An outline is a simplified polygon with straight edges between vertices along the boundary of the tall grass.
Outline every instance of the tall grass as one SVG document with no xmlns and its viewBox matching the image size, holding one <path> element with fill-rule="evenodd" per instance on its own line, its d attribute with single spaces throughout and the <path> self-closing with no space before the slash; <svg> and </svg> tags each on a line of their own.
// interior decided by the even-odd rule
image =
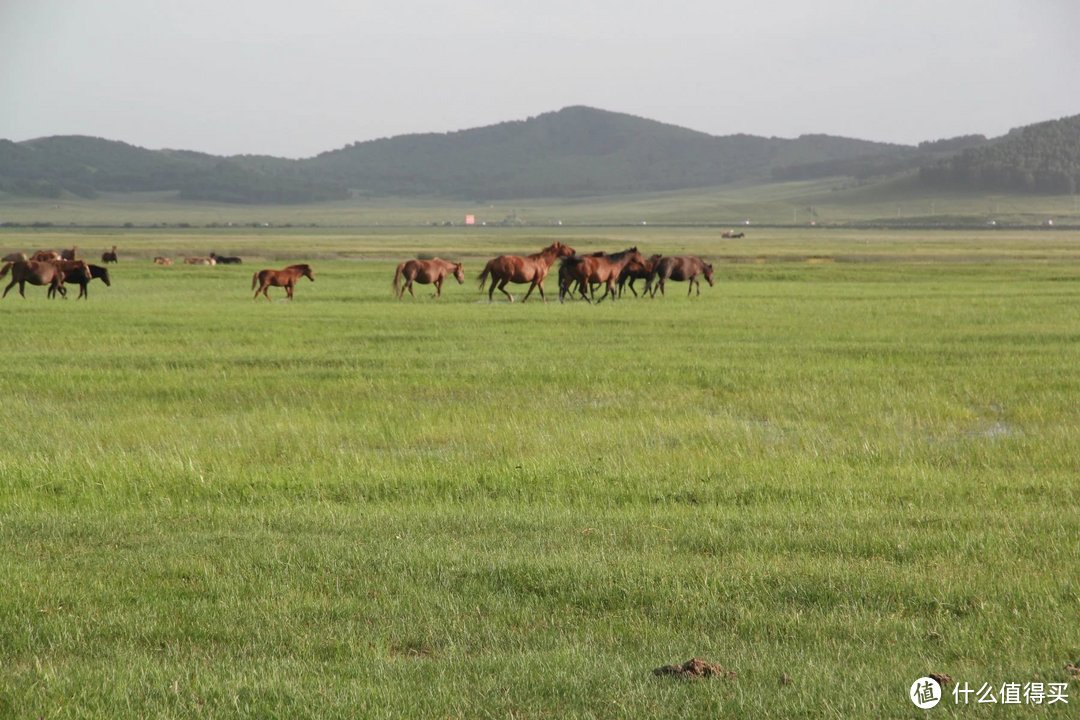
<svg viewBox="0 0 1080 720">
<path fill-rule="evenodd" d="M 473 281 L 445 287 L 442 301 L 392 299 L 393 258 L 436 240 L 447 253 L 478 259 L 498 246 L 526 250 L 558 235 L 372 235 L 350 236 L 175 236 L 178 251 L 232 244 L 265 259 L 323 257 L 293 303 L 250 300 L 250 267 L 150 267 L 156 236 L 126 235 L 115 243 L 138 253 L 115 269 L 112 289 L 93 284 L 89 302 L 46 302 L 42 290 L 2 300 L 0 494 L 0 715 L 62 717 L 911 717 L 908 685 L 931 671 L 969 682 L 1067 682 L 1064 664 L 1080 657 L 1080 503 L 1077 406 L 1080 274 L 1073 266 L 1077 237 L 1059 234 L 1046 246 L 1020 236 L 774 235 L 727 247 L 715 287 L 688 299 L 679 284 L 663 299 L 584 305 L 483 303 Z M 581 249 L 641 247 L 699 251 L 721 246 L 696 233 L 634 235 L 578 234 Z M 697 655 L 737 671 L 736 679 L 684 683 L 653 677 L 650 669 Z M 956 714 L 950 697 L 935 712 Z"/>
</svg>

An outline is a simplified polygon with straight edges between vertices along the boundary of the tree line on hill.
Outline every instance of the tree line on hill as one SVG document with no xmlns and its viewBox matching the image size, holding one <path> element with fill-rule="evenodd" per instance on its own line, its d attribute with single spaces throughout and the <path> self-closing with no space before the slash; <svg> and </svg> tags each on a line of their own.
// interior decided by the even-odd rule
<svg viewBox="0 0 1080 720">
<path fill-rule="evenodd" d="M 1080 186 L 1080 115 L 1041 123 L 1013 130 L 998 141 L 988 146 L 965 150 L 954 157 L 921 168 L 920 176 L 924 183 L 938 187 L 1045 194 L 1074 194 Z"/>
<path fill-rule="evenodd" d="M 707 187 L 727 184 L 810 179 L 837 176 L 864 178 L 918 172 L 923 182 L 939 187 L 1073 193 L 1080 182 L 1080 117 L 1025 127 L 995 141 L 977 134 L 908 146 L 810 134 L 793 139 L 738 135 L 718 137 L 646 119 L 584 107 L 573 107 L 523 120 L 455 132 L 400 136 L 358 143 L 301 160 L 249 155 L 224 157 L 184 150 L 149 150 L 121 142 L 78 136 L 59 136 L 16 143 L 0 139 L 0 193 L 60 198 L 65 193 L 91 198 L 102 192 L 169 191 L 191 200 L 255 204 L 305 203 L 345 199 L 354 193 L 369 196 L 444 196 L 471 200 L 612 195 Z"/>
</svg>

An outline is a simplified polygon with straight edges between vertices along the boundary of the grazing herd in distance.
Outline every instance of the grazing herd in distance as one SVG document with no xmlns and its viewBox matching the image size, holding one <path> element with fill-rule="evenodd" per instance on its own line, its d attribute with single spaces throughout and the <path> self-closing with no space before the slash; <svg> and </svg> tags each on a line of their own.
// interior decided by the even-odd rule
<svg viewBox="0 0 1080 720">
<path fill-rule="evenodd" d="M 635 246 L 614 253 L 598 252 L 579 256 L 573 248 L 561 242 L 556 242 L 528 256 L 502 255 L 488 261 L 479 277 L 481 292 L 489 281 L 488 300 L 492 303 L 496 289 L 514 303 L 515 297 L 506 289 L 509 284 L 529 284 L 522 303 L 536 290 L 545 303 L 544 281 L 555 261 L 560 260 L 558 275 L 559 300 L 577 297 L 591 303 L 620 297 L 627 285 L 636 298 L 635 280 L 646 280 L 641 296 L 655 297 L 658 290 L 664 296 L 667 281 L 685 281 L 689 285 L 688 294 L 701 293 L 699 277 L 704 277 L 710 286 L 714 285 L 713 266 L 696 256 L 663 256 L 658 254 L 645 258 Z M 4 297 L 18 283 L 20 295 L 25 298 L 25 284 L 48 286 L 47 297 L 68 296 L 64 283 L 74 283 L 80 286 L 79 298 L 88 298 L 87 286 L 94 279 L 101 279 L 106 286 L 112 286 L 108 269 L 77 258 L 78 247 L 59 251 L 39 251 L 28 257 L 23 253 L 12 253 L 3 257 L 0 279 L 10 273 L 13 278 L 0 297 Z M 463 263 L 434 258 L 407 260 L 396 267 L 392 284 L 395 297 L 401 300 L 407 290 L 414 299 L 413 283 L 434 285 L 434 298 L 441 297 L 444 279 L 451 274 L 461 285 L 465 279 Z M 280 270 L 266 269 L 256 272 L 252 278 L 253 300 L 262 295 L 269 301 L 269 287 L 283 287 L 288 300 L 292 300 L 298 279 L 305 277 L 314 282 L 314 272 L 309 264 L 296 264 Z M 234 256 L 221 256 L 213 252 L 206 256 L 185 257 L 183 263 L 193 265 L 242 264 L 242 258 Z M 117 247 L 102 253 L 102 264 L 118 263 Z M 163 266 L 172 266 L 172 258 L 155 255 L 152 263 Z M 597 299 L 596 292 L 601 285 L 605 292 Z"/>
</svg>

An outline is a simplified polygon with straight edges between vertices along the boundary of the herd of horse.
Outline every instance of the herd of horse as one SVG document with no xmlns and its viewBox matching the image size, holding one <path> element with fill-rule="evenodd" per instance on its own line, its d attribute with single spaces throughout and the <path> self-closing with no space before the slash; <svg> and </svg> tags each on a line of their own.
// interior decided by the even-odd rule
<svg viewBox="0 0 1080 720">
<path fill-rule="evenodd" d="M 575 249 L 561 242 L 555 242 L 536 253 L 524 256 L 502 255 L 488 261 L 479 277 L 481 292 L 490 281 L 487 291 L 489 302 L 493 301 L 496 289 L 514 303 L 515 297 L 506 289 L 509 284 L 528 284 L 522 303 L 536 290 L 545 303 L 544 281 L 555 261 L 559 259 L 558 281 L 560 302 L 576 297 L 597 304 L 608 298 L 616 300 L 627 286 L 636 298 L 635 280 L 646 281 L 641 296 L 655 297 L 657 292 L 664 296 L 667 281 L 684 281 L 689 284 L 688 295 L 701 292 L 700 277 L 714 285 L 713 266 L 696 256 L 643 256 L 635 246 L 613 253 L 600 252 L 578 255 Z M 108 286 L 111 282 L 107 268 L 77 258 L 77 248 L 59 251 L 39 251 L 29 258 L 20 252 L 4 256 L 0 279 L 11 273 L 12 279 L 0 297 L 4 297 L 17 284 L 23 298 L 25 284 L 48 286 L 47 297 L 66 296 L 65 283 L 74 283 L 80 286 L 79 299 L 88 297 L 87 287 L 91 280 L 100 279 Z M 441 297 L 443 282 L 451 274 L 461 285 L 465 280 L 463 263 L 434 258 L 409 260 L 396 266 L 393 281 L 394 294 L 400 300 L 407 290 L 414 299 L 413 283 L 434 285 L 434 298 Z M 284 287 L 287 299 L 292 300 L 297 283 L 302 277 L 314 282 L 314 272 L 309 264 L 295 264 L 280 270 L 263 269 L 252 276 L 253 300 L 261 295 L 268 300 L 270 287 Z M 241 258 L 211 254 L 205 257 L 185 258 L 186 264 L 240 264 Z M 102 254 L 102 263 L 117 263 L 116 246 Z M 160 265 L 171 265 L 171 259 L 159 256 L 152 261 Z M 597 299 L 597 291 L 602 286 L 605 292 Z"/>
</svg>

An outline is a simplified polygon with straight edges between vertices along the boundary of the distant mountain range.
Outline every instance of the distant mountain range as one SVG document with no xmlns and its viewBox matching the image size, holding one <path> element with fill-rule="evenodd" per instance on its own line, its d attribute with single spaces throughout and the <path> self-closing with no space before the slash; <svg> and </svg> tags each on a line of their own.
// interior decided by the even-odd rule
<svg viewBox="0 0 1080 720">
<path fill-rule="evenodd" d="M 909 146 L 821 135 L 784 139 L 747 135 L 715 136 L 634 116 L 578 106 L 522 120 L 450 133 L 407 135 L 359 143 L 301 160 L 259 156 L 218 156 L 182 150 L 150 150 L 115 141 L 81 136 L 57 136 L 21 142 L 0 140 L 0 193 L 54 197 L 69 193 L 86 197 L 109 191 L 177 191 L 182 198 L 232 203 L 303 203 L 342 199 L 354 194 L 369 196 L 446 196 L 472 200 L 610 195 L 846 175 L 861 178 L 919 171 L 924 182 L 984 188 L 992 177 L 1011 178 L 1028 191 L 1060 192 L 1080 182 L 1080 116 L 1023 128 L 993 142 L 978 134 Z M 1015 173 L 1002 167 L 1024 167 Z"/>
</svg>

